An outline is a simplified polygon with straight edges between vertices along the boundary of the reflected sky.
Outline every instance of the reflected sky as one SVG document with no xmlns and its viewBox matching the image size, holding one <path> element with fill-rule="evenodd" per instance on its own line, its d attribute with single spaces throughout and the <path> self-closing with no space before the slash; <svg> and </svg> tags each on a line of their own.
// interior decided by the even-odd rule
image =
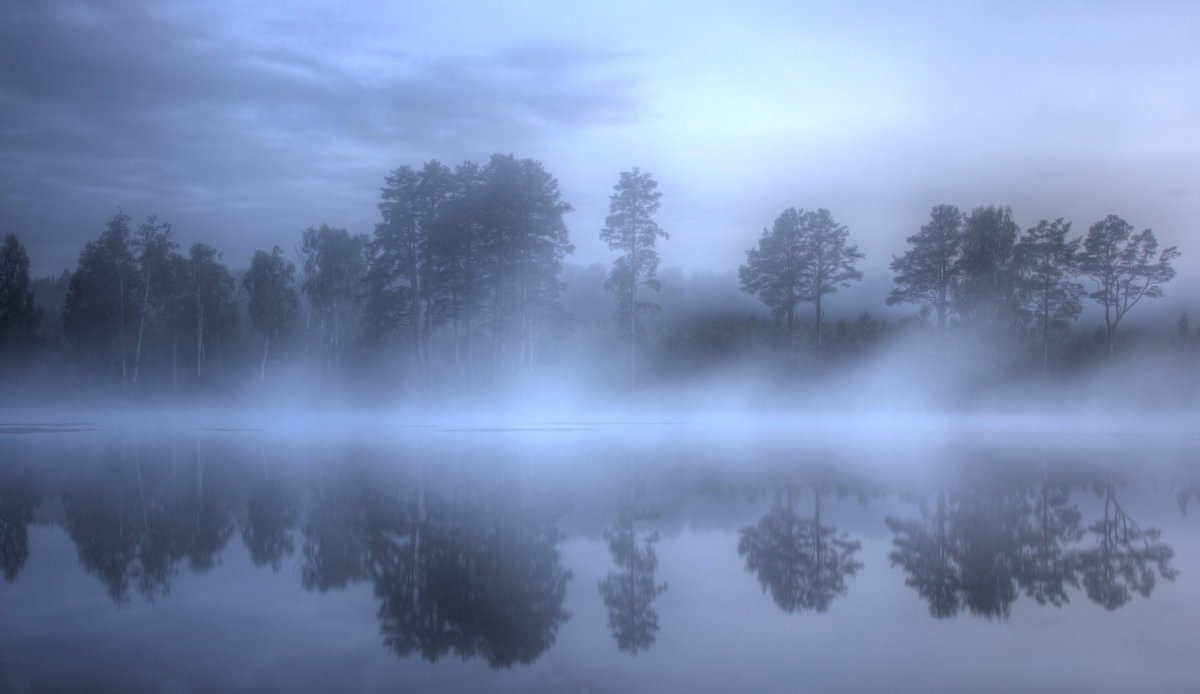
<svg viewBox="0 0 1200 694">
<path fill-rule="evenodd" d="M 111 430 L 23 434 L 0 437 L 0 689 L 16 691 L 114 689 L 129 691 L 384 691 L 401 687 L 445 691 L 772 691 L 803 682 L 816 689 L 1177 691 L 1200 678 L 1200 669 L 1186 653 L 1200 613 L 1196 500 L 1200 482 L 1195 443 L 1050 439 L 1006 445 L 936 443 L 815 447 L 784 440 L 748 445 L 669 430 L 650 437 L 607 432 L 414 431 L 386 442 L 181 429 L 155 432 Z"/>
</svg>

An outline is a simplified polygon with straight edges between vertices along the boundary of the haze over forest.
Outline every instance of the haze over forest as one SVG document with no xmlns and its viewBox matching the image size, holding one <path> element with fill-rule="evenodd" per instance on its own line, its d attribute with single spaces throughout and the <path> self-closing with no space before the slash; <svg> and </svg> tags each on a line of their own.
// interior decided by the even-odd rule
<svg viewBox="0 0 1200 694">
<path fill-rule="evenodd" d="M 1195 404 L 1200 310 L 1192 225 L 1200 215 L 1199 98 L 1191 87 L 1200 10 L 1189 4 L 1104 9 L 852 6 L 800 9 L 767 3 L 686 13 L 619 5 L 565 10 L 538 5 L 453 12 L 435 5 L 343 12 L 311 2 L 290 16 L 228 4 L 50 2 L 7 5 L 0 23 L 0 94 L 6 115 L 0 133 L 0 349 L 8 387 L 51 394 L 66 386 L 133 399 L 175 395 L 223 398 L 245 392 L 393 400 L 421 393 L 677 391 L 718 382 L 812 398 L 828 381 L 865 399 L 923 389 L 944 403 L 1018 387 L 1104 386 L 1136 403 Z M 980 42 L 981 30 L 1005 39 Z"/>
</svg>

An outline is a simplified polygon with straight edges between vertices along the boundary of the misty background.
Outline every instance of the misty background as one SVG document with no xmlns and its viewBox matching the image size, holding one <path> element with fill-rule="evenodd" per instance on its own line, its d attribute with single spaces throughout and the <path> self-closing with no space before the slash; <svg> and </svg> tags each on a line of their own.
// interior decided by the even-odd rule
<svg viewBox="0 0 1200 694">
<path fill-rule="evenodd" d="M 739 287 L 738 267 L 782 208 L 830 209 L 863 255 L 860 278 L 826 299 L 830 321 L 882 320 L 896 326 L 917 317 L 917 305 L 883 303 L 893 285 L 890 265 L 937 204 L 1009 206 L 1020 230 L 1059 216 L 1074 223 L 1073 237 L 1112 213 L 1184 250 L 1163 298 L 1139 304 L 1122 327 L 1168 337 L 1185 311 L 1196 325 L 1200 284 L 1189 242 L 1198 210 L 1200 93 L 1192 85 L 1200 57 L 1193 47 L 1200 9 L 1183 2 L 1136 6 L 999 6 L 846 4 L 830 7 L 773 3 L 646 8 L 632 2 L 568 8 L 536 2 L 496 8 L 467 3 L 412 3 L 352 8 L 317 2 L 247 8 L 236 3 L 12 2 L 0 9 L 0 224 L 22 240 L 46 306 L 60 299 L 48 279 L 75 268 L 81 250 L 119 210 L 138 224 L 149 214 L 169 223 L 182 252 L 198 243 L 214 247 L 240 284 L 255 252 L 279 246 L 286 260 L 301 266 L 301 231 L 324 224 L 371 236 L 380 222 L 380 192 L 389 171 L 437 159 L 451 166 L 507 152 L 539 162 L 558 183 L 573 251 L 563 259 L 559 302 L 578 332 L 614 319 L 616 302 L 603 285 L 615 254 L 600 239 L 616 174 L 636 166 L 653 173 L 663 202 L 654 219 L 671 237 L 660 242 L 658 334 L 688 335 L 693 319 L 716 316 L 742 331 L 770 333 L 770 309 Z M 1102 310 L 1086 299 L 1075 329 L 1085 336 L 1102 321 Z"/>
</svg>

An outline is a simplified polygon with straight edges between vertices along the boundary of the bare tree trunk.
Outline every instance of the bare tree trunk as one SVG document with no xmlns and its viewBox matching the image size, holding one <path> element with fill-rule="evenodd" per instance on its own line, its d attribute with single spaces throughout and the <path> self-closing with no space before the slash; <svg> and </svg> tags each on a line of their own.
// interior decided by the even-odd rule
<svg viewBox="0 0 1200 694">
<path fill-rule="evenodd" d="M 140 361 L 143 343 L 146 318 L 148 308 L 149 286 L 148 277 L 144 282 L 143 302 L 141 307 L 138 336 L 135 349 L 135 361 L 132 382 L 135 387 L 138 383 L 140 370 Z"/>
<path fill-rule="evenodd" d="M 260 382 L 265 381 L 265 372 L 269 350 L 270 342 L 269 334 L 266 334 L 264 342 L 264 349 L 260 373 Z"/>
<path fill-rule="evenodd" d="M 198 300 L 197 307 L 197 326 L 196 363 L 196 376 L 198 380 L 202 375 L 202 366 L 204 359 L 204 312 L 203 307 Z"/>
<path fill-rule="evenodd" d="M 125 347 L 125 310 L 124 278 L 120 278 L 118 282 L 119 296 L 119 315 L 118 348 L 120 354 L 122 386 L 127 385 L 127 359 Z"/>
<path fill-rule="evenodd" d="M 822 356 L 822 328 L 823 318 L 821 306 L 821 295 L 819 289 L 815 299 L 815 318 L 816 322 L 815 331 L 815 346 L 818 357 Z"/>
<path fill-rule="evenodd" d="M 629 384 L 632 388 L 635 381 L 636 326 L 636 297 L 638 281 L 637 248 L 636 228 L 632 235 L 630 255 L 630 283 L 629 322 L 629 355 L 628 372 Z"/>
</svg>

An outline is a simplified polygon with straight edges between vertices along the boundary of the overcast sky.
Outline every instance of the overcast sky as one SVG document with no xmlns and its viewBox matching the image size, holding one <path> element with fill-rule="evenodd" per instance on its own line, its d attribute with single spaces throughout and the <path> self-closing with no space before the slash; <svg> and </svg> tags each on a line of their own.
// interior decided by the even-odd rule
<svg viewBox="0 0 1200 694">
<path fill-rule="evenodd" d="M 294 247 L 302 228 L 326 223 L 369 234 L 375 226 L 380 185 L 388 170 L 437 158 L 451 165 L 499 152 L 537 159 L 560 181 L 578 264 L 611 260 L 597 238 L 618 173 L 636 165 L 655 174 L 663 194 L 660 224 L 673 235 L 660 247 L 664 265 L 721 273 L 735 269 L 784 207 L 828 207 L 867 254 L 866 267 L 883 268 L 938 204 L 1010 204 L 1021 227 L 1063 215 L 1080 231 L 1111 212 L 1182 247 L 1181 271 L 1200 262 L 1200 3 L 950 3 L 644 2 L 370 2 L 348 11 L 341 2 L 79 2 L 0 0 L 0 233 L 16 232 L 27 246 L 38 275 L 73 266 L 81 248 L 117 210 L 171 221 L 183 246 L 203 240 L 222 249 L 230 266 L 244 267 L 255 248 Z"/>
</svg>

